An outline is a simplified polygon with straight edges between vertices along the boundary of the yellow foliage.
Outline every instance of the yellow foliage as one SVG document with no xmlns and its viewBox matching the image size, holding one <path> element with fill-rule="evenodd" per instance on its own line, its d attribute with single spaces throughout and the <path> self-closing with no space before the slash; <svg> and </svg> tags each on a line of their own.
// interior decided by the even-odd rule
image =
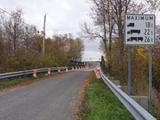
<svg viewBox="0 0 160 120">
<path fill-rule="evenodd" d="M 146 49 L 143 47 L 137 47 L 137 53 L 136 54 L 137 56 L 142 58 L 146 60 L 147 58 Z"/>
</svg>

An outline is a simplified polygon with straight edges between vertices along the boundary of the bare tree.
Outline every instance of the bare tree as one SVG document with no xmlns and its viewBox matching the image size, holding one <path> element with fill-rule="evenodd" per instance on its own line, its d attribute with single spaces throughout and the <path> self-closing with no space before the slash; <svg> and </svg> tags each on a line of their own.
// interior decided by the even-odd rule
<svg viewBox="0 0 160 120">
<path fill-rule="evenodd" d="M 107 41 L 108 43 L 107 35 L 107 31 L 109 31 L 107 27 L 107 18 L 106 5 L 105 1 L 107 0 L 90 0 L 93 4 L 92 9 L 91 7 L 92 12 L 91 15 L 94 25 L 93 27 L 88 26 L 86 22 L 83 26 L 83 32 L 84 30 L 86 34 L 89 35 L 90 38 L 92 39 L 96 39 L 98 38 L 102 40 L 104 44 L 104 47 L 107 53 Z"/>
<path fill-rule="evenodd" d="M 31 46 L 32 48 L 32 44 L 34 40 L 38 33 L 37 34 L 37 30 L 35 26 L 29 25 L 26 24 L 24 28 L 23 39 L 23 44 L 24 48 L 28 51 L 32 51 Z"/>
<path fill-rule="evenodd" d="M 156 10 L 160 10 L 160 0 L 145 0 L 145 1 L 149 7 L 148 6 L 149 11 L 155 12 Z"/>
<path fill-rule="evenodd" d="M 22 17 L 22 11 L 20 10 L 15 11 L 17 12 L 12 12 L 10 19 L 5 21 L 4 26 L 6 34 L 5 35 L 6 39 L 8 39 L 11 47 L 11 51 L 13 51 L 16 56 L 17 54 L 18 48 L 21 44 L 22 40 L 21 42 L 22 38 L 23 32 L 23 22 L 24 24 Z"/>
<path fill-rule="evenodd" d="M 111 0 L 90 0 L 93 4 L 93 5 L 91 9 L 92 10 L 91 17 L 93 21 L 94 25 L 91 27 L 90 27 L 85 23 L 83 27 L 84 31 L 88 34 L 91 39 L 98 39 L 102 40 L 104 48 L 106 55 L 109 70 L 110 72 L 111 66 L 111 56 L 112 40 L 112 36 L 114 24 L 113 15 L 113 10 L 111 6 Z"/>
<path fill-rule="evenodd" d="M 111 4 L 113 11 L 114 17 L 113 17 L 115 22 L 118 34 L 119 42 L 119 48 L 120 46 L 119 50 L 120 48 L 119 53 L 119 62 L 120 68 L 123 72 L 124 60 L 123 62 L 124 54 L 124 16 L 127 14 L 129 6 L 131 2 L 131 0 L 112 0 L 111 3 Z"/>
</svg>

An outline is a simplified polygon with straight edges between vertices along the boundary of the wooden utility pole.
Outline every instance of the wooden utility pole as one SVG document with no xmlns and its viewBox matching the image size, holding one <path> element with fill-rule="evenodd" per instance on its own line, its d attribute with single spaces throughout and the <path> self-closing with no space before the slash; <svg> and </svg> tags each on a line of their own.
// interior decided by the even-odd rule
<svg viewBox="0 0 160 120">
<path fill-rule="evenodd" d="M 44 16 L 44 20 L 43 33 L 43 41 L 42 54 L 43 56 L 45 53 L 45 38 L 46 32 L 45 34 L 46 24 L 46 13 Z"/>
</svg>

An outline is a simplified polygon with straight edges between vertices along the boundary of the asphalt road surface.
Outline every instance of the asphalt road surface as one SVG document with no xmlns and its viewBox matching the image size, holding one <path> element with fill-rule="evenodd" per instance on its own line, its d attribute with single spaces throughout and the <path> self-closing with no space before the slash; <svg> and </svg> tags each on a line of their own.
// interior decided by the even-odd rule
<svg viewBox="0 0 160 120">
<path fill-rule="evenodd" d="M 86 76 L 87 76 L 88 72 L 78 71 L 74 72 L 71 72 L 57 76 L 53 77 L 52 79 L 44 80 L 40 81 L 24 87 L 11 90 L 7 92 L 1 92 L 0 95 L 0 120 L 72 120 L 72 114 L 71 103 L 73 102 L 73 98 L 77 97 L 79 93 L 80 87 L 82 83 Z"/>
</svg>

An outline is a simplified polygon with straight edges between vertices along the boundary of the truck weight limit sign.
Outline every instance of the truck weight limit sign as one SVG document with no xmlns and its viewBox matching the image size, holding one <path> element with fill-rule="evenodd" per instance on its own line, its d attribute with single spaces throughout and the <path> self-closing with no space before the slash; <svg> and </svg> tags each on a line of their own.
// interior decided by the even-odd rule
<svg viewBox="0 0 160 120">
<path fill-rule="evenodd" d="M 126 15 L 125 18 L 125 40 L 127 45 L 152 45 L 154 44 L 155 34 L 155 15 L 149 14 L 144 14 L 140 15 Z"/>
<path fill-rule="evenodd" d="M 132 87 L 131 82 L 132 84 L 132 79 L 131 81 L 132 76 L 131 65 L 132 45 L 148 45 L 148 70 L 148 79 L 149 77 L 148 86 L 148 109 L 152 108 L 151 107 L 152 95 L 152 46 L 150 45 L 154 45 L 155 37 L 155 15 L 151 14 L 146 14 L 132 15 L 130 14 L 125 16 L 125 41 L 128 46 L 128 94 L 131 95 Z"/>
</svg>

